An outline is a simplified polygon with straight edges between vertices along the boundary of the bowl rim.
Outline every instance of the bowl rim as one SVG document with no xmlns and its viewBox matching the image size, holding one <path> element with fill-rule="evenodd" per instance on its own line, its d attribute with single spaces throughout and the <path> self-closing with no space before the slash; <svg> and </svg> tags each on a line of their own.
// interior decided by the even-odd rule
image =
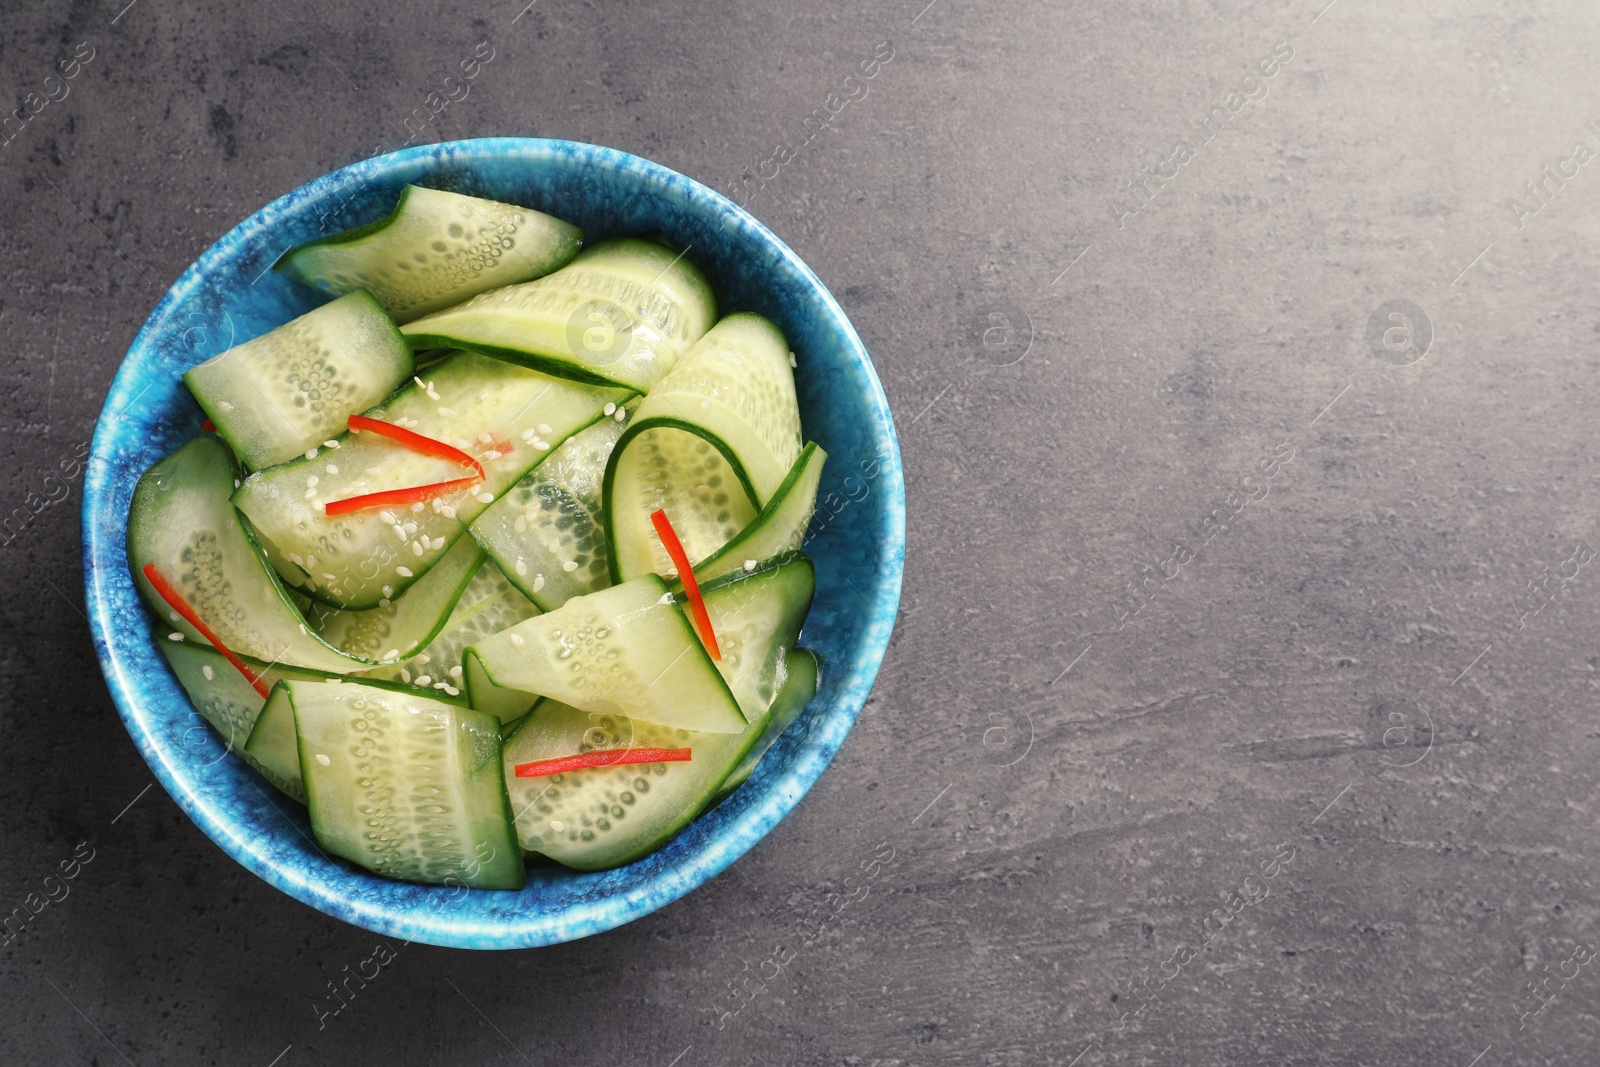
<svg viewBox="0 0 1600 1067">
<path fill-rule="evenodd" d="M 666 166 L 617 149 L 558 139 L 493 136 L 419 146 L 360 160 L 323 174 L 283 194 L 221 235 L 163 293 L 124 355 L 96 422 L 85 473 L 81 517 L 86 608 L 101 670 L 122 721 L 154 775 L 190 819 L 230 857 L 280 891 L 324 913 L 378 933 L 447 947 L 510 949 L 570 941 L 620 926 L 662 907 L 704 884 L 746 853 L 796 806 L 830 763 L 863 708 L 889 643 L 900 600 L 905 545 L 903 469 L 891 409 L 870 357 L 837 300 L 805 262 L 765 226 L 722 194 Z M 148 639 L 119 630 L 108 591 L 118 584 L 133 587 L 125 562 L 126 514 L 105 523 L 104 512 L 116 471 L 112 452 L 118 433 L 114 416 L 131 408 L 135 361 L 150 371 L 158 330 L 206 278 L 264 232 L 298 198 L 323 196 L 348 184 L 384 178 L 394 167 L 428 157 L 469 167 L 474 156 L 524 155 L 532 165 L 574 155 L 582 164 L 630 173 L 687 210 L 737 225 L 742 240 L 753 239 L 778 255 L 816 295 L 831 331 L 847 341 L 845 356 L 864 372 L 870 443 L 878 448 L 878 485 L 888 498 L 878 533 L 878 592 L 870 621 L 860 634 L 848 675 L 795 759 L 708 841 L 698 842 L 681 863 L 658 871 L 634 884 L 561 909 L 533 908 L 513 925 L 432 911 L 420 904 L 397 909 L 391 903 L 333 891 L 297 862 L 270 849 L 271 835 L 245 833 L 236 811 L 197 788 L 154 728 L 162 718 L 142 690 L 132 642 Z"/>
</svg>

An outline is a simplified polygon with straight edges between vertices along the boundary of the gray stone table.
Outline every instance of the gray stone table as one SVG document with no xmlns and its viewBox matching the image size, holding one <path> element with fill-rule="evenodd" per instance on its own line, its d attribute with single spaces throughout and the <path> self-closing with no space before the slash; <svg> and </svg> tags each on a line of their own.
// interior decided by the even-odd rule
<svg viewBox="0 0 1600 1067">
<path fill-rule="evenodd" d="M 937 1064 L 1593 1064 L 1600 1046 L 1600 714 L 1600 468 L 1594 412 L 1600 389 L 1600 16 L 1593 5 L 1470 0 L 1264 4 L 971 3 L 577 2 L 191 4 L 165 0 L 11 3 L 0 18 L 0 94 L 34 113 L 0 148 L 0 477 L 9 501 L 50 504 L 4 537 L 0 695 L 0 911 L 18 904 L 85 841 L 69 890 L 0 950 L 0 1063 L 257 1064 Z M 375 954 L 377 939 L 284 897 L 227 859 L 156 786 L 117 720 L 89 651 L 78 559 L 78 479 L 45 478 L 81 452 L 120 356 L 164 288 L 221 232 L 280 193 L 400 138 L 408 116 L 422 141 L 497 134 L 569 137 L 635 151 L 742 197 L 835 291 L 871 350 L 897 417 L 908 477 L 909 540 L 903 613 L 876 691 L 838 759 L 795 813 L 726 875 L 658 913 L 582 943 L 498 955 L 407 947 L 337 1015 L 317 1020 L 327 983 Z M 886 858 L 874 883 L 770 978 L 773 950 L 802 943 L 801 917 L 872 857 Z M 494 51 L 466 97 L 419 125 L 424 96 L 485 43 Z M 874 52 L 887 56 L 868 80 L 845 81 Z"/>
</svg>

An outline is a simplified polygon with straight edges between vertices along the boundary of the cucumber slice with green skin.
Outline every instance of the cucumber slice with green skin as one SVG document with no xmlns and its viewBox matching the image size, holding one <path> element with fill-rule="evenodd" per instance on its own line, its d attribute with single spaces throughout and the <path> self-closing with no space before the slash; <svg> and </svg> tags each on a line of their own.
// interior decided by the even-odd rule
<svg viewBox="0 0 1600 1067">
<path fill-rule="evenodd" d="M 269 697 L 264 701 L 256 694 L 257 701 L 262 705 L 242 749 L 245 758 L 286 794 L 304 804 L 307 799 L 300 765 L 293 707 L 286 690 L 277 686 L 277 681 L 319 682 L 323 684 L 343 684 L 344 679 L 307 672 L 288 674 L 282 674 L 268 683 L 272 686 Z M 465 705 L 465 700 L 411 687 L 380 682 L 368 681 L 363 683 L 421 699 L 436 699 L 444 703 Z"/>
<path fill-rule="evenodd" d="M 752 723 L 769 709 L 784 682 L 785 656 L 794 647 L 815 592 L 815 567 L 807 557 L 793 552 L 764 561 L 749 571 L 742 569 L 700 587 L 721 653 L 721 660 L 713 661 L 734 694 L 747 721 Z M 681 603 L 687 599 L 681 594 L 675 598 Z"/>
<path fill-rule="evenodd" d="M 383 605 L 364 611 L 348 611 L 315 604 L 307 613 L 308 621 L 323 639 L 342 650 L 374 660 L 398 660 L 412 656 L 440 634 L 485 560 L 485 554 L 471 538 L 458 538 L 435 565 L 400 596 Z"/>
<path fill-rule="evenodd" d="M 604 418 L 572 437 L 494 503 L 472 524 L 471 533 L 514 585 L 546 611 L 554 610 L 574 596 L 586 595 L 610 585 L 609 558 L 599 512 L 602 475 L 610 453 L 623 432 L 623 425 L 612 418 Z"/>
<path fill-rule="evenodd" d="M 367 609 L 393 598 L 427 572 L 495 497 L 515 483 L 567 437 L 601 417 L 604 405 L 626 401 L 627 392 L 567 381 L 471 352 L 459 352 L 434 367 L 422 384 L 410 383 L 369 414 L 477 455 L 488 476 L 484 482 L 423 504 L 366 509 L 330 518 L 323 509 L 327 501 L 461 478 L 464 470 L 446 459 L 422 454 L 375 433 L 346 433 L 332 439 L 337 447 L 315 449 L 297 459 L 250 476 L 234 495 L 235 504 L 286 557 L 312 575 L 307 593 L 338 608 Z"/>
<path fill-rule="evenodd" d="M 682 611 L 658 576 L 650 575 L 570 601 L 557 610 L 523 622 L 472 646 L 491 684 L 547 696 L 590 711 L 620 713 L 625 709 L 634 718 L 676 728 L 725 733 L 740 733 L 746 725 L 737 700 L 707 654 Z"/>
<path fill-rule="evenodd" d="M 486 562 L 479 570 L 439 635 L 409 661 L 365 673 L 362 677 L 430 687 L 452 698 L 468 691 L 465 652 L 470 645 L 540 613 L 537 607 L 512 586 L 492 563 Z M 481 694 L 482 701 L 472 701 L 473 708 L 489 711 L 502 720 L 514 719 L 529 710 L 534 697 L 514 689 Z"/>
<path fill-rule="evenodd" d="M 490 889 L 519 889 L 525 884 L 525 869 L 513 826 L 503 775 L 499 723 L 491 716 L 462 706 L 348 681 L 341 684 L 280 682 L 294 711 L 299 757 L 313 832 L 321 847 L 377 874 L 409 881 Z"/>
<path fill-rule="evenodd" d="M 797 718 L 815 696 L 820 680 L 821 658 L 811 650 L 795 648 L 788 651 L 786 659 L 785 679 L 772 706 L 765 726 L 759 738 L 724 782 L 711 803 L 715 805 L 730 795 L 749 778 L 761 758 Z"/>
<path fill-rule="evenodd" d="M 175 642 L 159 631 L 155 636 L 157 644 L 197 712 L 217 732 L 229 752 L 236 752 L 274 787 L 303 803 L 305 798 L 296 761 L 284 774 L 284 765 L 266 763 L 248 750 L 248 741 L 260 717 L 265 701 L 245 677 L 216 649 L 188 641 Z M 314 679 L 318 673 L 274 666 L 269 667 L 251 662 L 250 666 L 269 687 L 284 678 Z"/>
<path fill-rule="evenodd" d="M 653 425 L 692 426 L 717 445 L 731 461 L 752 499 L 763 505 L 770 499 L 791 468 L 803 445 L 789 344 L 777 326 L 759 315 L 738 312 L 721 319 L 648 393 L 631 422 L 630 433 L 636 434 Z"/>
<path fill-rule="evenodd" d="M 686 257 L 656 243 L 637 239 L 611 239 L 587 248 L 565 267 L 539 280 L 488 291 L 462 304 L 410 322 L 401 329 L 414 349 L 446 346 L 473 350 L 577 380 L 616 385 L 641 393 L 667 372 L 716 320 L 716 299 L 706 278 Z"/>
<path fill-rule="evenodd" d="M 368 290 L 398 323 L 459 303 L 486 290 L 538 278 L 569 263 L 582 247 L 583 233 L 579 227 L 531 209 L 456 193 L 406 185 L 392 214 L 378 222 L 298 246 L 281 257 L 274 268 L 327 295 L 337 296 L 357 290 Z"/>
<path fill-rule="evenodd" d="M 538 698 L 524 691 L 494 685 L 476 652 L 470 648 L 463 654 L 463 678 L 470 705 L 478 710 L 494 714 L 508 731 L 529 711 Z"/>
<path fill-rule="evenodd" d="M 696 815 L 764 735 L 771 696 L 783 682 L 778 676 L 811 599 L 813 568 L 803 557 L 791 557 L 752 574 L 736 576 L 705 592 L 706 605 L 724 649 L 723 669 L 737 690 L 765 696 L 747 727 L 738 733 L 707 733 L 666 727 L 621 715 L 589 712 L 549 699 L 541 701 L 505 743 L 506 773 L 522 845 L 580 870 L 606 869 L 627 863 L 659 848 Z M 689 747 L 690 761 L 591 768 L 543 778 L 519 779 L 513 775 L 516 764 L 595 750 L 629 747 Z"/>
<path fill-rule="evenodd" d="M 758 516 L 722 547 L 694 567 L 697 582 L 707 582 L 734 571 L 750 561 L 759 561 L 801 548 L 815 509 L 816 494 L 827 455 L 815 442 L 810 442 L 802 451 L 788 475 Z"/>
<path fill-rule="evenodd" d="M 759 510 L 716 441 L 705 438 L 696 428 L 668 426 L 658 423 L 637 434 L 627 433 L 612 454 L 601 493 L 606 505 L 602 514 L 612 580 L 617 583 L 651 573 L 677 578 L 677 570 L 649 519 L 657 509 L 665 511 L 690 560 L 702 560 L 715 553 L 755 519 Z"/>
<path fill-rule="evenodd" d="M 409 346 L 378 302 L 365 292 L 353 292 L 212 358 L 185 372 L 183 379 L 219 432 L 249 469 L 257 470 L 284 462 L 344 430 L 347 417 L 381 401 L 412 373 L 413 361 Z"/>
<path fill-rule="evenodd" d="M 341 673 L 373 667 L 378 661 L 342 652 L 316 635 L 268 565 L 250 529 L 228 500 L 234 489 L 234 463 L 226 445 L 213 435 L 202 434 L 147 470 L 135 488 L 129 514 L 127 553 L 134 582 L 163 625 L 202 645 L 207 642 L 166 604 L 146 579 L 142 569 L 150 563 L 229 649 L 249 658 Z"/>
</svg>

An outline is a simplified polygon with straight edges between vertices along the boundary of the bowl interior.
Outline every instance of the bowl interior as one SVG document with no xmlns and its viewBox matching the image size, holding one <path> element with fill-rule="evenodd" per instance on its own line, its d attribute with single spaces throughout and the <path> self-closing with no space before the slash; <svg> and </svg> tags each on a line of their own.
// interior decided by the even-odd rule
<svg viewBox="0 0 1600 1067">
<path fill-rule="evenodd" d="M 491 139 L 422 147 L 358 163 L 311 182 L 251 216 L 217 242 L 170 288 L 137 337 L 112 386 L 96 431 L 85 482 L 84 551 L 87 596 L 97 654 L 126 727 L 158 778 L 196 823 L 234 858 L 287 893 L 333 916 L 396 938 L 469 948 L 515 948 L 569 940 L 622 924 L 683 895 L 738 858 L 790 811 L 831 760 L 860 710 L 884 653 L 898 605 L 904 544 L 903 487 L 898 448 L 886 400 L 862 345 L 838 305 L 809 269 L 767 230 L 725 199 L 682 175 L 625 153 L 565 141 Z M 268 268 L 285 249 L 386 216 L 403 185 L 412 182 L 515 202 L 583 225 L 590 238 L 662 231 L 700 265 L 716 288 L 723 311 L 755 310 L 781 325 L 799 358 L 797 380 L 804 432 L 829 452 L 808 550 L 817 565 L 817 592 L 801 641 L 826 657 L 822 686 L 816 698 L 740 790 L 656 853 L 625 868 L 591 875 L 537 867 L 521 892 L 468 891 L 391 882 L 327 857 L 314 846 L 304 810 L 274 792 L 204 727 L 151 641 L 149 619 L 129 576 L 125 551 L 126 518 L 133 487 L 145 468 L 193 436 L 203 415 L 178 379 L 184 369 L 310 309 L 321 300 Z"/>
</svg>

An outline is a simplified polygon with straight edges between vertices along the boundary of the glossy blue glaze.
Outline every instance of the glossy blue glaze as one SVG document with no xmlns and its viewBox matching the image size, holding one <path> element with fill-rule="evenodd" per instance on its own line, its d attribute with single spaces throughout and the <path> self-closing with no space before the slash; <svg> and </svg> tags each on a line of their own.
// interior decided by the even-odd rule
<svg viewBox="0 0 1600 1067">
<path fill-rule="evenodd" d="M 899 602 L 904 546 L 904 491 L 898 446 L 886 398 L 862 344 L 836 301 L 797 256 L 743 210 L 689 178 L 627 153 L 571 142 L 528 139 L 485 139 L 416 148 L 361 162 L 313 181 L 270 204 L 225 235 L 179 278 L 145 322 L 111 388 L 95 433 L 86 476 L 83 515 L 86 594 L 98 658 L 126 728 L 156 776 L 190 817 L 231 856 L 274 886 L 330 915 L 395 938 L 480 950 L 536 946 L 588 936 L 649 913 L 706 882 L 748 850 L 794 807 L 832 759 L 864 704 L 887 645 Z M 324 855 L 313 844 L 304 811 L 272 790 L 206 730 L 151 641 L 149 618 L 130 579 L 125 551 L 126 513 L 141 472 L 194 435 L 202 415 L 178 379 L 182 370 L 310 309 L 321 300 L 268 268 L 285 249 L 386 216 L 403 184 L 416 182 L 535 207 L 582 225 L 590 238 L 662 230 L 707 272 L 726 311 L 753 310 L 769 316 L 784 329 L 800 359 L 797 380 L 804 430 L 829 452 L 808 551 L 817 564 L 818 593 L 801 639 L 827 659 L 820 693 L 741 789 L 653 855 L 622 869 L 590 875 L 540 867 L 521 893 L 420 887 L 378 878 Z"/>
</svg>

